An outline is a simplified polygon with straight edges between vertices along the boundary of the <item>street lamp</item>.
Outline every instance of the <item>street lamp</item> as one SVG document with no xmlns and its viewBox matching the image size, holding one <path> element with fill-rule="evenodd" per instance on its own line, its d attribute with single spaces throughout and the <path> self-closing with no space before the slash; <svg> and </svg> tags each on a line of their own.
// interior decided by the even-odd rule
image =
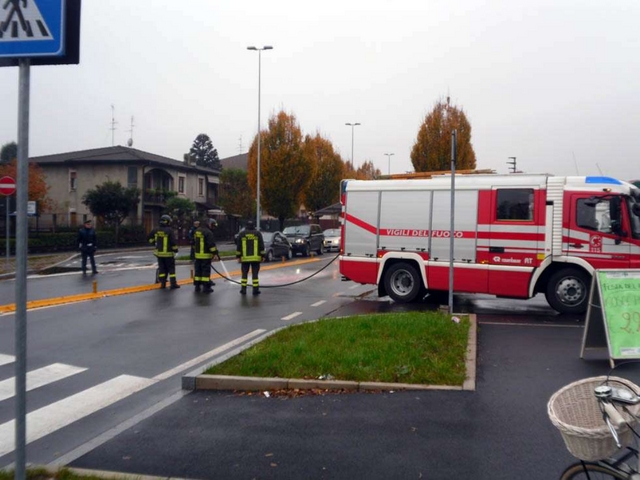
<svg viewBox="0 0 640 480">
<path fill-rule="evenodd" d="M 254 46 L 250 46 L 246 48 L 249 50 L 258 51 L 259 60 L 258 79 L 258 120 L 257 161 L 257 178 L 256 221 L 256 228 L 260 230 L 261 207 L 260 200 L 260 188 L 261 166 L 261 132 L 260 111 L 261 89 L 261 52 L 264 50 L 270 50 L 274 48 L 271 46 L 263 46 L 261 49 Z"/>
<path fill-rule="evenodd" d="M 352 130 L 352 142 L 351 157 L 351 161 L 352 167 L 354 167 L 355 169 L 354 162 L 354 158 L 353 154 L 354 148 L 354 130 L 355 126 L 358 126 L 362 124 L 358 123 L 345 123 L 346 124 L 344 125 L 351 126 Z"/>
<path fill-rule="evenodd" d="M 390 157 L 394 155 L 394 153 L 385 153 L 384 156 L 385 154 L 388 158 L 388 175 L 390 175 Z"/>
</svg>

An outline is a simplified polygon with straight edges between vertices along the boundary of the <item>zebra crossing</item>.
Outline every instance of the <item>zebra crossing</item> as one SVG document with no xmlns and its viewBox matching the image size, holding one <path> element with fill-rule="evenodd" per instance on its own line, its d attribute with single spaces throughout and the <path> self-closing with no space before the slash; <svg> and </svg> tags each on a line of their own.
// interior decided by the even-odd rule
<svg viewBox="0 0 640 480">
<path fill-rule="evenodd" d="M 99 384 L 27 413 L 26 420 L 26 440 L 28 444 L 86 417 L 158 382 L 158 380 L 123 374 Z M 27 372 L 26 381 L 26 391 L 33 391 L 37 389 L 85 372 L 88 368 L 60 363 L 55 363 Z M 0 458 L 15 450 L 15 418 L 0 424 Z M 3 402 L 15 396 L 15 376 L 0 381 L 0 409 Z M 8 365 L 15 362 L 15 357 L 0 353 L 0 365 Z"/>
<path fill-rule="evenodd" d="M 241 348 L 246 343 L 250 344 L 267 331 L 263 329 L 256 329 L 239 337 L 150 378 L 124 374 L 115 377 L 27 413 L 26 418 L 26 440 L 28 444 L 46 436 L 153 385 L 193 368 L 213 358 Z M 54 384 L 68 378 L 88 372 L 88 367 L 59 363 L 52 364 L 29 371 L 26 376 L 26 388 L 30 395 L 37 394 L 37 389 Z M 2 468 L 1 458 L 15 450 L 15 419 L 10 419 L 0 424 L 0 468 Z M 15 377 L 0 380 L 0 413 L 5 402 L 15 396 Z M 0 353 L 0 366 L 4 366 L 0 373 L 11 370 L 7 366 L 15 362 L 15 356 Z"/>
</svg>

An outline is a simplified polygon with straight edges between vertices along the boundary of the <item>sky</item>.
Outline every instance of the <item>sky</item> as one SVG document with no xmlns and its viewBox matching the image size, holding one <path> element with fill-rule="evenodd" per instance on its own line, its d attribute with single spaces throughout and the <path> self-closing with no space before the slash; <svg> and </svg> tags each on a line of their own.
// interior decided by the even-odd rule
<svg viewBox="0 0 640 480">
<path fill-rule="evenodd" d="M 356 167 L 370 159 L 384 174 L 414 171 L 409 156 L 420 126 L 435 103 L 449 96 L 453 105 L 463 109 L 471 125 L 477 167 L 507 174 L 509 157 L 516 157 L 518 171 L 562 175 L 606 175 L 628 180 L 640 178 L 640 37 L 638 30 L 640 3 L 636 0 L 417 0 L 326 0 L 321 2 L 220 0 L 82 0 L 80 65 L 31 67 L 30 157 L 110 146 L 123 145 L 132 137 L 134 148 L 181 160 L 199 133 L 209 134 L 221 159 L 246 152 L 258 129 L 258 87 L 260 83 L 260 124 L 265 128 L 269 118 L 281 110 L 295 116 L 304 134 L 319 133 L 330 140 L 345 161 L 353 158 Z M 17 139 L 18 67 L 0 67 L 0 145 Z M 260 54 L 247 46 L 274 46 Z M 112 114 L 117 124 L 112 132 Z"/>
</svg>

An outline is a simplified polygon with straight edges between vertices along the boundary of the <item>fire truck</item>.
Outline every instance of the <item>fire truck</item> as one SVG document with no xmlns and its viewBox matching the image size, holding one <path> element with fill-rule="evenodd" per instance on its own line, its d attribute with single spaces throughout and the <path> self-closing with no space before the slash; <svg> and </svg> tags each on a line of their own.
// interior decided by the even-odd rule
<svg viewBox="0 0 640 480">
<path fill-rule="evenodd" d="M 424 298 L 426 294 L 448 291 L 450 261 L 453 256 L 454 275 L 453 292 L 489 294 L 498 297 L 527 299 L 543 292 L 551 307 L 562 313 L 584 313 L 587 308 L 592 275 L 595 269 L 617 269 L 640 268 L 640 189 L 627 182 L 604 176 L 566 177 L 543 174 L 508 174 L 456 175 L 453 253 L 451 249 L 451 174 L 424 179 L 344 180 L 341 185 L 342 225 L 340 271 L 344 278 L 358 283 L 377 285 L 380 297 L 387 295 L 397 302 L 409 302 Z"/>
</svg>

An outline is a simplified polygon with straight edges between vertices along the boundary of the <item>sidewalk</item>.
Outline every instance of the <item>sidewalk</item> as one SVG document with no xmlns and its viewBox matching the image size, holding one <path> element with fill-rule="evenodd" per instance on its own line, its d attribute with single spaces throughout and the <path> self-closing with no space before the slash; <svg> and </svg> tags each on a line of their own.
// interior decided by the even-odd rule
<svg viewBox="0 0 640 480">
<path fill-rule="evenodd" d="M 29 255 L 27 258 L 27 268 L 28 272 L 36 272 L 40 270 L 65 261 L 79 254 L 72 252 L 59 252 L 61 253 L 49 254 L 39 254 Z M 0 278 L 9 278 L 15 274 L 16 266 L 16 257 L 12 256 L 7 259 L 6 254 L 0 261 Z"/>
</svg>

